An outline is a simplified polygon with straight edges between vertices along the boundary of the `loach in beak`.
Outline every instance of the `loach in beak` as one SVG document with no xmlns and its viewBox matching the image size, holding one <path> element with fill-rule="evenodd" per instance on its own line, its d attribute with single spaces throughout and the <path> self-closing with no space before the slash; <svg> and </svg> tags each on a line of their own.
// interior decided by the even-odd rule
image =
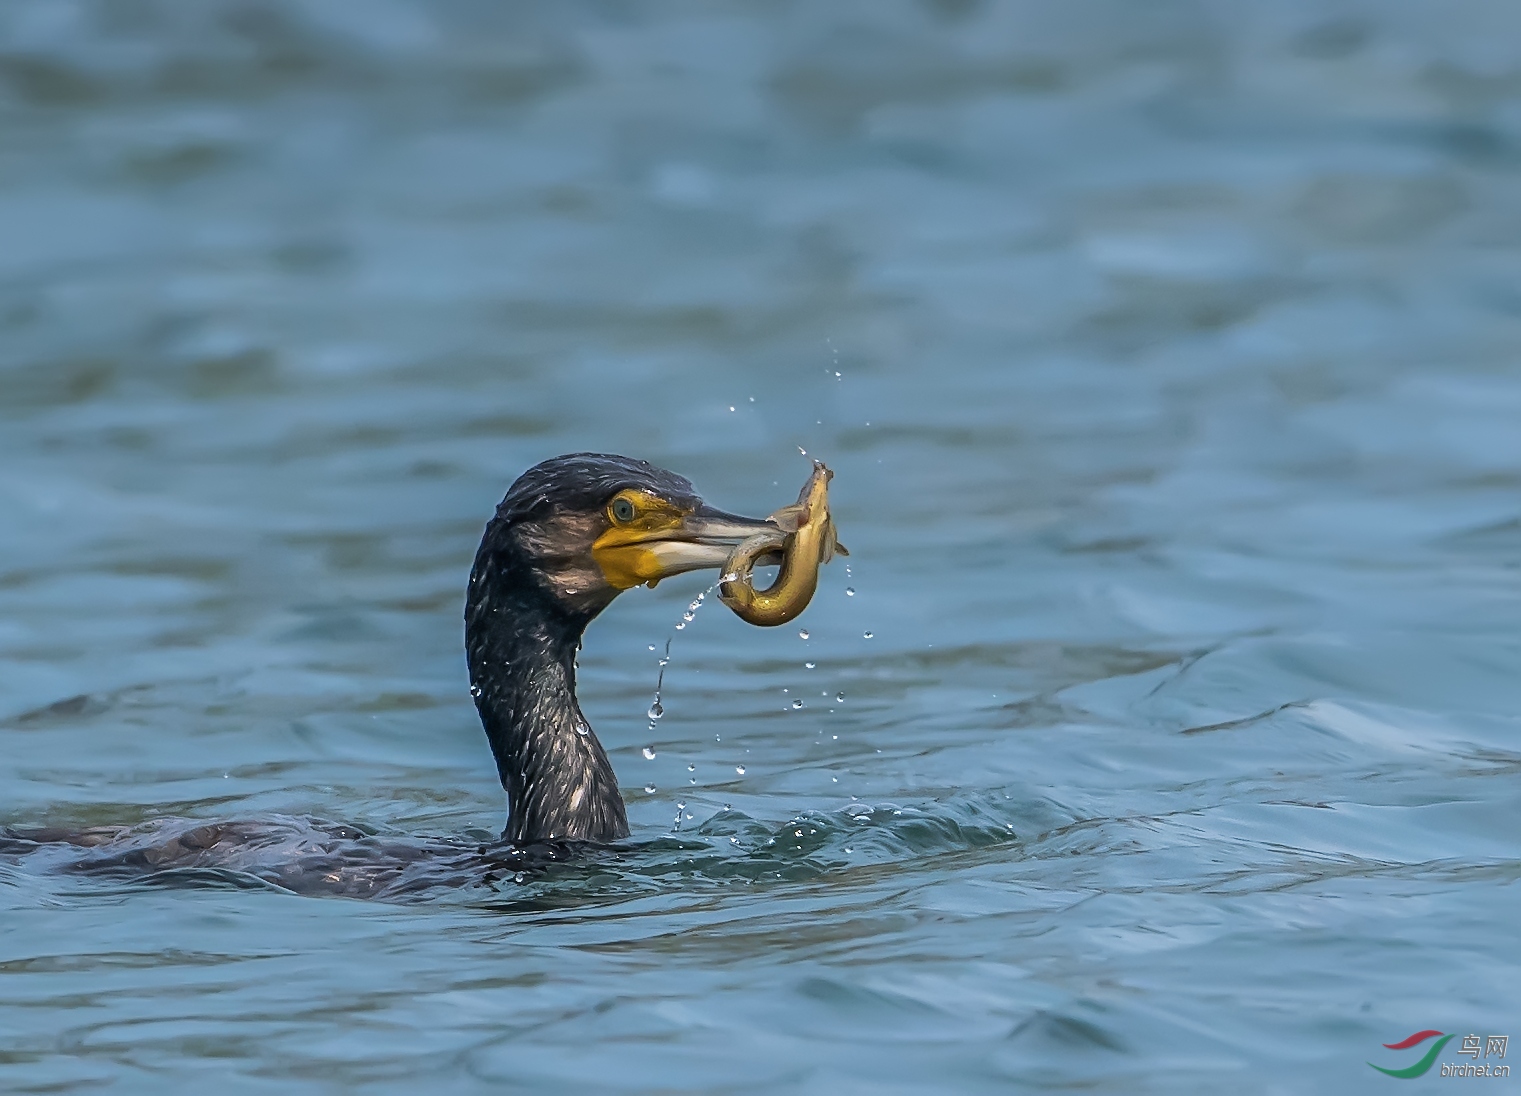
<svg viewBox="0 0 1521 1096">
<path fill-rule="evenodd" d="M 736 547 L 726 561 L 719 589 L 720 599 L 745 622 L 760 626 L 777 626 L 791 621 L 807 607 L 817 588 L 818 569 L 836 554 L 849 555 L 836 536 L 828 504 L 828 484 L 834 474 L 821 462 L 814 461 L 814 470 L 801 492 L 797 504 L 775 512 L 769 520 L 774 528 L 758 531 Z M 781 567 L 775 582 L 764 590 L 755 590 L 752 571 L 757 566 L 774 560 L 780 554 Z"/>
<path fill-rule="evenodd" d="M 828 485 L 833 473 L 818 461 L 795 505 L 780 509 L 764 520 L 725 513 L 694 499 L 683 504 L 633 489 L 620 492 L 608 506 L 608 526 L 592 544 L 591 553 L 607 584 L 617 592 L 643 584 L 653 587 L 664 578 L 701 569 L 722 569 L 719 596 L 743 621 L 762 626 L 780 625 L 794 619 L 808 605 L 817 587 L 817 569 L 837 553 L 848 554 L 836 537 L 828 503 Z M 770 587 L 758 591 L 753 584 L 754 567 L 780 563 L 780 572 Z"/>
</svg>

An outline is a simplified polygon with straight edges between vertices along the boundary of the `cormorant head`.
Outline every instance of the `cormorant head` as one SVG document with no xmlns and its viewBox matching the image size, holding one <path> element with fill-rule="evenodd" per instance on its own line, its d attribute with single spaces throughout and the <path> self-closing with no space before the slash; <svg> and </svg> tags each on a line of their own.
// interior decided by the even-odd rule
<svg viewBox="0 0 1521 1096">
<path fill-rule="evenodd" d="M 579 453 L 549 459 L 521 474 L 502 501 L 486 537 L 524 562 L 541 589 L 570 614 L 589 618 L 604 609 L 621 591 L 688 571 L 721 567 L 736 544 L 757 532 L 777 530 L 771 521 L 741 517 L 706 506 L 685 478 L 640 460 L 615 455 Z"/>
</svg>

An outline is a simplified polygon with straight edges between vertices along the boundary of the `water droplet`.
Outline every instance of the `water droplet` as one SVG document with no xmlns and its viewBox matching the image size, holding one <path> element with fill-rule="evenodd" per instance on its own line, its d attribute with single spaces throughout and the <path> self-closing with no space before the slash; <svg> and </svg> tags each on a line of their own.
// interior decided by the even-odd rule
<svg viewBox="0 0 1521 1096">
<path fill-rule="evenodd" d="M 586 736 L 589 732 L 589 727 L 583 723 L 578 723 L 576 726 L 576 733 L 580 736 Z"/>
<path fill-rule="evenodd" d="M 684 630 L 688 621 L 684 620 L 685 621 L 679 622 L 675 626 L 675 630 L 678 631 Z"/>
<path fill-rule="evenodd" d="M 731 413 L 732 412 L 736 411 L 736 407 L 733 405 L 729 405 L 728 409 Z"/>
<path fill-rule="evenodd" d="M 696 785 L 696 778 L 692 776 L 689 780 L 689 785 Z M 688 817 L 690 818 L 690 814 Z"/>
<path fill-rule="evenodd" d="M 805 669 L 811 670 L 815 668 L 816 664 L 810 661 L 804 663 Z"/>
<path fill-rule="evenodd" d="M 869 639 L 873 638 L 873 632 L 868 630 L 863 632 L 863 638 L 870 640 Z"/>
<path fill-rule="evenodd" d="M 806 456 L 808 452 L 801 446 L 797 446 L 798 450 L 800 454 Z"/>
<path fill-rule="evenodd" d="M 845 694 L 841 691 L 836 694 L 835 699 L 838 702 L 844 702 L 845 698 Z"/>
<path fill-rule="evenodd" d="M 642 749 L 642 756 L 647 760 L 654 760 L 657 755 L 655 749 L 651 746 L 647 746 Z"/>
<path fill-rule="evenodd" d="M 645 794 L 654 794 L 656 791 L 656 786 L 652 784 L 647 784 L 644 788 Z"/>
<path fill-rule="evenodd" d="M 478 697 L 482 695 L 482 689 L 477 685 L 471 685 L 469 690 L 472 697 Z"/>
<path fill-rule="evenodd" d="M 662 703 L 657 699 L 651 705 L 648 710 L 647 715 L 650 720 L 658 720 L 663 717 L 664 712 Z"/>
<path fill-rule="evenodd" d="M 652 643 L 648 645 L 648 650 L 652 652 L 656 650 L 656 645 Z"/>
<path fill-rule="evenodd" d="M 808 640 L 810 637 L 810 633 L 807 629 L 803 629 L 799 631 L 799 638 L 803 640 Z"/>
<path fill-rule="evenodd" d="M 832 782 L 837 783 L 838 783 L 838 777 L 831 777 Z"/>
<path fill-rule="evenodd" d="M 805 707 L 804 701 L 800 699 L 797 699 L 792 701 L 792 709 L 801 709 Z"/>
<path fill-rule="evenodd" d="M 682 619 L 683 623 L 689 623 L 695 618 L 695 612 L 690 608 L 684 612 Z"/>
<path fill-rule="evenodd" d="M 755 397 L 751 396 L 749 397 L 748 398 L 748 402 L 753 403 L 755 402 Z"/>
<path fill-rule="evenodd" d="M 663 668 L 668 664 L 670 660 L 669 656 L 664 656 L 658 660 L 658 665 Z"/>
<path fill-rule="evenodd" d="M 686 769 L 690 772 L 695 772 L 695 764 L 689 764 Z"/>
<path fill-rule="evenodd" d="M 746 771 L 746 767 L 742 765 L 738 765 L 734 768 L 737 775 L 745 775 Z"/>
<path fill-rule="evenodd" d="M 839 379 L 842 375 L 840 371 L 835 371 L 834 374 L 835 378 Z"/>
<path fill-rule="evenodd" d="M 856 592 L 853 587 L 846 587 L 845 592 L 846 596 L 853 597 Z M 653 651 L 653 646 L 651 648 Z"/>
<path fill-rule="evenodd" d="M 513 875 L 514 882 L 521 884 L 526 881 L 526 873 L 519 871 Z"/>
</svg>

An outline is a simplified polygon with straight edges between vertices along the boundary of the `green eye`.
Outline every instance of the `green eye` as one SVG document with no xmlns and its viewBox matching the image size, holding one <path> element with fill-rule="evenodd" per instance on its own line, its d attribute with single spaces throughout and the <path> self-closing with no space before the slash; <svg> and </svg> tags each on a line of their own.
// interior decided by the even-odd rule
<svg viewBox="0 0 1521 1096">
<path fill-rule="evenodd" d="M 614 519 L 620 522 L 631 522 L 635 516 L 635 508 L 632 502 L 626 498 L 619 497 L 613 501 L 611 511 Z"/>
</svg>

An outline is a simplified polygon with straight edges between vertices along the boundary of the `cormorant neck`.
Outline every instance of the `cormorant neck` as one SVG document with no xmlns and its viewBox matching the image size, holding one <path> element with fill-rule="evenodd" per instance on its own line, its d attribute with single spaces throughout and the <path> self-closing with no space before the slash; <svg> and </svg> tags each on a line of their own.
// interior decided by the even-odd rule
<svg viewBox="0 0 1521 1096">
<path fill-rule="evenodd" d="M 609 759 L 580 709 L 575 694 L 575 658 L 585 628 L 593 615 L 566 610 L 534 580 L 526 564 L 511 551 L 492 551 L 490 530 L 472 572 L 466 608 L 466 644 L 472 690 L 510 806 L 504 839 L 520 845 L 551 841 L 606 843 L 626 838 L 629 833 L 624 805 Z"/>
</svg>

